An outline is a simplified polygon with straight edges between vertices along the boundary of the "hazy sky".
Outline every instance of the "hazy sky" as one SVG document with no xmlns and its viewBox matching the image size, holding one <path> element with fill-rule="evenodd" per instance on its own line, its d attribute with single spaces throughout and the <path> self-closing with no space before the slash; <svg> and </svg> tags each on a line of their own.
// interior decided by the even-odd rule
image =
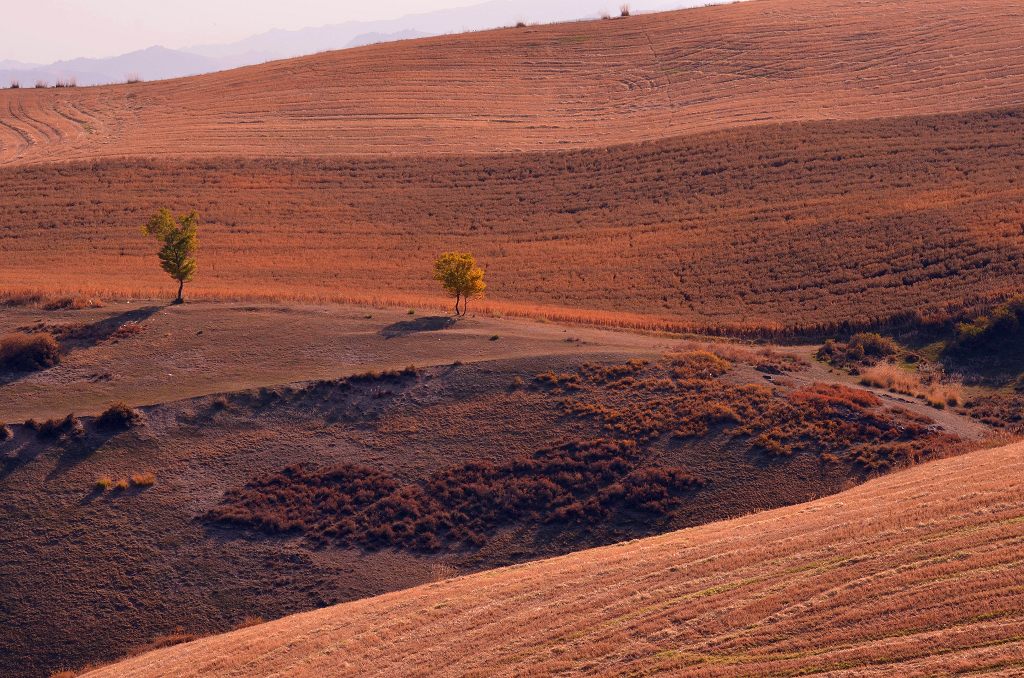
<svg viewBox="0 0 1024 678">
<path fill-rule="evenodd" d="M 445 8 L 481 4 L 481 0 L 278 0 L 0 0 L 0 61 L 9 59 L 27 62 L 48 63 L 59 59 L 111 56 L 159 44 L 173 49 L 201 44 L 230 42 L 275 28 L 292 29 L 358 20 L 388 19 Z"/>
<path fill-rule="evenodd" d="M 480 4 L 483 0 L 46 0 L 0 0 L 0 59 L 39 63 L 79 57 L 108 57 L 158 44 L 172 48 L 231 42 L 275 28 L 294 29 L 359 20 L 388 19 L 445 8 Z M 618 6 L 618 0 L 603 2 L 595 0 L 595 10 Z M 550 0 L 554 6 L 567 0 Z"/>
</svg>

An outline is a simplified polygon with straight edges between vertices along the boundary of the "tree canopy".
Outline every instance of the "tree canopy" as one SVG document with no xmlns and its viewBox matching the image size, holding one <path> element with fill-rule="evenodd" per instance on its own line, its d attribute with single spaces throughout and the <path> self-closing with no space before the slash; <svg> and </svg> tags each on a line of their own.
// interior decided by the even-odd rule
<svg viewBox="0 0 1024 678">
<path fill-rule="evenodd" d="M 176 217 L 167 209 L 160 209 L 142 228 L 143 233 L 163 243 L 158 255 L 163 270 L 179 283 L 176 303 L 181 303 L 184 283 L 193 280 L 197 265 L 195 253 L 198 248 L 198 234 L 199 216 L 195 210 L 186 215 Z"/>
<path fill-rule="evenodd" d="M 460 252 L 447 252 L 440 255 L 434 263 L 434 279 L 441 283 L 446 292 L 456 298 L 455 309 L 455 314 L 460 315 L 460 299 L 462 303 L 461 315 L 465 315 L 469 298 L 482 295 L 486 287 L 483 280 L 484 272 L 476 263 L 474 258 L 470 253 Z"/>
</svg>

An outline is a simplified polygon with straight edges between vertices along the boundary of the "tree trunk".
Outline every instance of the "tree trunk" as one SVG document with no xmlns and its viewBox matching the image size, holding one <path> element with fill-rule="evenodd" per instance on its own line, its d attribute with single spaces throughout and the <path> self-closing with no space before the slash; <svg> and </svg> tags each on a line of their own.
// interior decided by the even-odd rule
<svg viewBox="0 0 1024 678">
<path fill-rule="evenodd" d="M 459 305 L 461 297 L 461 294 L 457 294 L 456 298 L 455 309 L 455 315 L 458 316 L 459 314 Z"/>
<path fill-rule="evenodd" d="M 179 279 L 179 286 L 176 301 L 177 304 L 183 303 L 183 289 L 184 281 Z"/>
<path fill-rule="evenodd" d="M 463 316 L 465 316 L 467 312 L 468 304 L 468 295 L 464 298 L 463 303 Z"/>
</svg>

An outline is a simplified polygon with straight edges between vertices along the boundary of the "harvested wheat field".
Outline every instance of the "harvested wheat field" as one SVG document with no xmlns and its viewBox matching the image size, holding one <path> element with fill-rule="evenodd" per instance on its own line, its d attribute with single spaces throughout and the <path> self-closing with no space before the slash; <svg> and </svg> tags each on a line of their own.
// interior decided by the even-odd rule
<svg viewBox="0 0 1024 678">
<path fill-rule="evenodd" d="M 1024 14 L 1020 0 L 756 0 L 687 10 L 403 40 L 178 79 L 94 87 L 0 89 L 0 635 L 0 676 L 94 676 L 545 675 L 840 676 L 1024 675 L 1024 442 L 1024 424 Z"/>
<path fill-rule="evenodd" d="M 199 210 L 202 221 L 201 273 L 192 292 L 200 298 L 332 301 L 441 306 L 425 268 L 422 254 L 456 248 L 473 250 L 489 272 L 493 299 L 477 309 L 639 327 L 772 333 L 891 322 L 912 314 L 941 317 L 1015 292 L 1024 267 L 1021 202 L 1024 9 L 1014 0 L 960 2 L 953 14 L 944 1 L 760 0 L 744 3 L 607 20 L 499 30 L 342 50 L 198 77 L 95 88 L 0 90 L 0 284 L 5 292 L 85 292 L 116 297 L 156 297 L 166 284 L 137 228 L 158 207 Z"/>
<path fill-rule="evenodd" d="M 895 3 L 884 0 L 761 0 L 754 2 L 599 21 L 499 30 L 345 50 L 192 78 L 65 91 L 0 90 L 0 163 L 13 164 L 123 157 L 326 157 L 342 155 L 500 152 L 603 146 L 775 121 L 844 119 L 971 110 L 1019 104 L 1024 78 L 1019 56 L 1024 39 L 1024 10 L 1016 0 L 965 0 L 952 11 L 945 0 L 917 0 Z"/>
<path fill-rule="evenodd" d="M 443 308 L 423 254 L 458 248 L 475 252 L 489 275 L 491 294 L 474 309 L 633 326 L 764 331 L 884 322 L 910 312 L 939 316 L 1016 290 L 1024 273 L 1024 234 L 1020 206 L 1024 200 L 1024 111 L 1012 110 L 854 122 L 773 125 L 606 149 L 520 155 L 362 160 L 305 160 L 113 161 L 0 170 L 0 249 L 5 289 L 145 297 L 167 294 L 171 286 L 153 262 L 153 246 L 138 235 L 138 227 L 160 205 L 193 206 L 203 215 L 199 275 L 189 294 L 201 297 L 352 301 Z"/>
<path fill-rule="evenodd" d="M 310 613 L 140 656 L 86 675 L 92 676 L 321 675 L 438 675 L 653 674 L 716 676 L 829 674 L 834 676 L 1017 675 L 1024 671 L 1024 576 L 1021 572 L 1021 525 L 1024 520 L 1024 445 L 1016 444 L 926 464 L 826 499 L 554 559 L 456 579 Z"/>
</svg>

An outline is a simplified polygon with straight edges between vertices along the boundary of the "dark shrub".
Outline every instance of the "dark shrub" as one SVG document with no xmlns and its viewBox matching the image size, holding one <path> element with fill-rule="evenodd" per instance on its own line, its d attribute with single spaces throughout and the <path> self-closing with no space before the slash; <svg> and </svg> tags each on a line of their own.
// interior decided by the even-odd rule
<svg viewBox="0 0 1024 678">
<path fill-rule="evenodd" d="M 989 315 L 979 317 L 968 323 L 962 323 L 958 326 L 956 336 L 947 350 L 955 357 L 967 359 L 981 357 L 990 357 L 994 354 L 1013 353 L 1018 354 L 1022 351 L 1021 342 L 1024 337 L 1024 298 L 1016 298 L 998 307 Z"/>
<path fill-rule="evenodd" d="M 27 333 L 17 332 L 3 336 L 0 340 L 0 369 L 12 371 L 31 371 L 45 369 L 57 365 L 60 360 L 60 348 L 59 344 L 53 335 L 48 333 Z"/>
<path fill-rule="evenodd" d="M 121 401 L 112 405 L 100 415 L 96 420 L 96 425 L 99 430 L 127 430 L 141 421 L 141 413 Z"/>
<path fill-rule="evenodd" d="M 864 355 L 879 358 L 894 355 L 899 352 L 899 346 L 891 339 L 884 337 L 877 333 L 857 333 L 851 338 L 849 343 L 860 347 Z"/>
<path fill-rule="evenodd" d="M 863 365 L 868 366 L 876 364 L 880 359 L 898 354 L 900 350 L 899 346 L 893 340 L 875 333 L 864 332 L 853 335 L 846 343 L 828 340 L 817 353 L 817 358 L 838 367 L 845 367 L 851 365 Z"/>
<path fill-rule="evenodd" d="M 0 442 L 2 442 L 13 438 L 13 431 L 7 426 L 3 424 L 0 424 Z"/>
<path fill-rule="evenodd" d="M 671 513 L 701 481 L 681 468 L 642 468 L 642 451 L 632 442 L 597 440 L 562 445 L 513 458 L 504 463 L 472 462 L 447 468 L 418 483 L 403 483 L 389 474 L 362 467 L 348 465 L 321 472 L 294 466 L 225 494 L 223 503 L 207 515 L 207 520 L 273 533 L 301 532 L 315 538 L 371 549 L 391 546 L 420 551 L 434 551 L 444 547 L 481 546 L 497 529 L 509 525 L 575 524 L 579 527 L 615 519 L 616 514 L 644 512 L 654 519 Z"/>
<path fill-rule="evenodd" d="M 85 430 L 80 420 L 72 414 L 68 414 L 63 420 L 52 419 L 42 422 L 31 419 L 25 422 L 26 427 L 35 431 L 40 438 L 45 439 L 63 438 L 61 439 L 80 438 L 85 435 Z"/>
</svg>

